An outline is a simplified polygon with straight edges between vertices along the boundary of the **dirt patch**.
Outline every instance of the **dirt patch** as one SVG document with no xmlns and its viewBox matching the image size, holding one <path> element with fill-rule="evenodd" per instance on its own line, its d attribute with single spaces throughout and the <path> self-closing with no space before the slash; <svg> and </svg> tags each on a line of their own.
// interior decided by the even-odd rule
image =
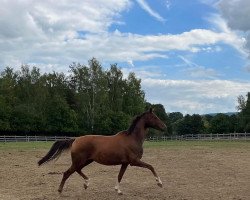
<svg viewBox="0 0 250 200">
<path fill-rule="evenodd" d="M 161 178 L 163 183 L 163 188 L 158 187 L 154 178 L 150 171 L 134 167 L 128 167 L 121 184 L 121 188 L 124 194 L 122 196 L 118 196 L 114 189 L 119 170 L 119 166 L 108 167 L 94 163 L 88 166 L 83 170 L 90 178 L 90 187 L 85 191 L 83 184 L 83 179 L 76 173 L 71 176 L 66 183 L 63 193 L 59 195 L 57 190 L 62 177 L 62 173 L 70 166 L 70 158 L 69 153 L 64 154 L 57 162 L 52 162 L 40 167 L 37 166 L 37 162 L 48 150 L 0 150 L 0 200 L 22 200 L 80 199 L 135 199 L 139 200 L 146 199 L 174 199 L 183 200 L 224 199 L 245 200 L 250 199 L 250 163 L 249 148 L 245 149 L 239 148 L 229 148 L 193 147 L 185 147 L 183 148 L 146 148 L 144 152 L 144 156 L 142 160 L 153 165 Z"/>
</svg>

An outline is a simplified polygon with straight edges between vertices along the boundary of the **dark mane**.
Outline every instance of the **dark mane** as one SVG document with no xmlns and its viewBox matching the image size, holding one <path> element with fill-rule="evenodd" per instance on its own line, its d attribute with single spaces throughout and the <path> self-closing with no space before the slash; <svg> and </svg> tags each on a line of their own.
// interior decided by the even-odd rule
<svg viewBox="0 0 250 200">
<path fill-rule="evenodd" d="M 144 113 L 135 117 L 132 122 L 127 131 L 127 134 L 130 134 L 128 135 L 132 134 L 132 133 L 134 130 L 138 122 L 147 112 Z"/>
</svg>

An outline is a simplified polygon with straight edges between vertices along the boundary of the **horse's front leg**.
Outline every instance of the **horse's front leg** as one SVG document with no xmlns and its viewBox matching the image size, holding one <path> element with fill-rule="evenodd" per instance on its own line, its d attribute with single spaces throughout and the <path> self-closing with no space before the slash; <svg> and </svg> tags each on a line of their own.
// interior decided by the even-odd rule
<svg viewBox="0 0 250 200">
<path fill-rule="evenodd" d="M 122 164 L 120 170 L 118 177 L 118 181 L 116 187 L 115 185 L 115 189 L 119 195 L 122 195 L 122 191 L 120 189 L 120 183 L 123 176 L 127 168 L 128 164 L 126 163 L 127 164 Z"/>
<path fill-rule="evenodd" d="M 130 164 L 131 166 L 135 166 L 149 169 L 152 172 L 156 179 L 157 185 L 160 187 L 162 187 L 162 182 L 160 178 L 155 171 L 153 166 L 140 160 L 133 160 Z"/>
</svg>

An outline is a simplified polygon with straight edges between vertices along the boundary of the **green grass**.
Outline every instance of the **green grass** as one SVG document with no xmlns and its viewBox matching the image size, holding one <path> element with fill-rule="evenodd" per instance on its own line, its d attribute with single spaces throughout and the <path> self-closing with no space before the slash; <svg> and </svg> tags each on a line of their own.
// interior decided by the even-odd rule
<svg viewBox="0 0 250 200">
<path fill-rule="evenodd" d="M 7 143 L 0 142 L 0 150 L 26 150 L 43 149 L 49 149 L 53 143 L 54 142 L 5 142 Z"/>
<path fill-rule="evenodd" d="M 164 148 L 182 148 L 201 147 L 222 148 L 249 148 L 250 150 L 250 141 L 176 141 L 172 140 L 174 141 L 170 141 L 152 142 L 145 142 L 144 145 L 145 148 L 157 147 Z"/>
<path fill-rule="evenodd" d="M 219 148 L 249 148 L 250 150 L 250 141 L 171 141 L 151 142 L 147 142 L 147 140 L 144 144 L 145 149 L 146 148 L 159 148 L 178 149 L 189 148 L 198 147 Z M 5 143 L 1 142 L 0 145 L 0 150 L 24 150 L 45 149 L 49 149 L 53 143 L 54 142 L 9 142 Z"/>
</svg>

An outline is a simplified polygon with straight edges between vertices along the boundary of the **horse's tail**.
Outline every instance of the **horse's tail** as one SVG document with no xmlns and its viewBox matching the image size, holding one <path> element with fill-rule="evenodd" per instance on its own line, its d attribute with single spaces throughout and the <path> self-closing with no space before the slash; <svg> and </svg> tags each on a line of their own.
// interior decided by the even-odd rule
<svg viewBox="0 0 250 200">
<path fill-rule="evenodd" d="M 70 139 L 66 140 L 56 141 L 52 146 L 49 151 L 42 159 L 38 161 L 38 164 L 39 166 L 60 156 L 63 151 L 68 149 L 72 146 L 72 142 L 73 143 L 75 139 Z"/>
</svg>

